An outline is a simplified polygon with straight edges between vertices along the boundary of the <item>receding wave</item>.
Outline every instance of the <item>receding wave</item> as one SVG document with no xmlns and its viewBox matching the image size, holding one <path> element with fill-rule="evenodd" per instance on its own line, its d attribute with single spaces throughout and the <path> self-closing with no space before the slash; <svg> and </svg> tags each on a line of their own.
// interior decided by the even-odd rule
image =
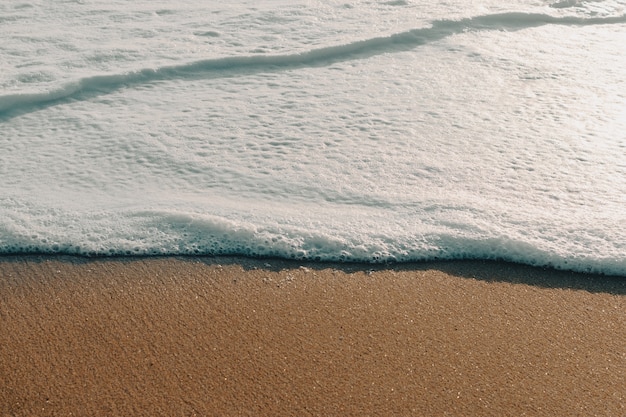
<svg viewBox="0 0 626 417">
<path fill-rule="evenodd" d="M 231 76 L 237 72 L 246 73 L 283 70 L 293 68 L 323 66 L 348 60 L 361 59 L 385 53 L 404 51 L 469 30 L 518 30 L 551 24 L 577 26 L 617 24 L 626 23 L 626 15 L 610 17 L 593 17 L 589 18 L 572 16 L 559 17 L 536 13 L 513 12 L 479 16 L 458 20 L 435 20 L 430 27 L 410 30 L 391 35 L 352 42 L 347 44 L 325 47 L 298 53 L 279 55 L 258 55 L 216 58 L 154 69 L 142 69 L 127 73 L 86 77 L 51 91 L 22 94 L 18 93 L 0 96 L 0 117 L 6 118 L 72 99 L 81 100 L 112 92 L 123 87 L 128 87 L 161 80 Z"/>
</svg>

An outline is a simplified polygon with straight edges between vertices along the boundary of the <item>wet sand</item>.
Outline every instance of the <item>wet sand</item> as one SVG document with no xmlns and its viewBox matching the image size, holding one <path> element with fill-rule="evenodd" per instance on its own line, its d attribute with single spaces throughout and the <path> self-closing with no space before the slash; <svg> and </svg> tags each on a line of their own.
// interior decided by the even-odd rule
<svg viewBox="0 0 626 417">
<path fill-rule="evenodd" d="M 626 279 L 566 273 L 495 262 L 449 262 L 386 266 L 314 264 L 239 258 L 164 258 L 92 259 L 30 256 L 0 258 L 0 416 L 309 416 L 626 416 Z"/>
</svg>

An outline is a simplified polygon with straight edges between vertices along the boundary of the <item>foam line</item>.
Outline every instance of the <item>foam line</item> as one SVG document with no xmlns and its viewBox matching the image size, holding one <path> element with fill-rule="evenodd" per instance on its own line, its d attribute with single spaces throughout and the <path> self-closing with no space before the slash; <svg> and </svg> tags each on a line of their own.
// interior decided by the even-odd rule
<svg viewBox="0 0 626 417">
<path fill-rule="evenodd" d="M 479 16 L 458 20 L 444 20 L 434 21 L 431 27 L 415 29 L 383 37 L 377 37 L 345 44 L 321 48 L 295 54 L 239 56 L 210 59 L 155 69 L 144 69 L 127 73 L 86 77 L 55 90 L 47 92 L 23 94 L 0 95 L 0 120 L 9 118 L 71 99 L 76 100 L 84 100 L 91 97 L 109 93 L 123 87 L 129 87 L 160 80 L 217 77 L 239 73 L 263 72 L 305 67 L 323 66 L 347 60 L 360 59 L 382 54 L 410 50 L 421 45 L 439 40 L 451 35 L 469 30 L 518 30 L 551 24 L 577 26 L 617 24 L 626 23 L 626 16 L 584 18 L 572 16 L 557 17 L 538 13 L 513 12 Z"/>
</svg>

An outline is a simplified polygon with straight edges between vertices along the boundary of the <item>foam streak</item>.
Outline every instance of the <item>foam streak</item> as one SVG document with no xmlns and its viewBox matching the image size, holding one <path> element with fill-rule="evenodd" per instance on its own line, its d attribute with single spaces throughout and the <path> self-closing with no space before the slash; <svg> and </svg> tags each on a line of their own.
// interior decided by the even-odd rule
<svg viewBox="0 0 626 417">
<path fill-rule="evenodd" d="M 573 16 L 559 17 L 535 13 L 502 13 L 490 15 L 485 15 L 459 20 L 444 20 L 434 21 L 431 27 L 414 29 L 388 36 L 368 39 L 345 44 L 316 49 L 300 53 L 279 55 L 256 55 L 210 59 L 155 69 L 144 69 L 127 73 L 86 77 L 52 91 L 37 93 L 0 95 L 0 120 L 4 120 L 42 108 L 71 100 L 85 100 L 92 97 L 110 93 L 121 88 L 164 80 L 198 78 L 213 78 L 227 75 L 244 74 L 308 67 L 324 66 L 344 61 L 366 58 L 382 54 L 411 50 L 421 45 L 436 41 L 454 34 L 470 30 L 518 30 L 551 24 L 577 26 L 616 24 L 626 24 L 626 15 L 611 17 L 583 18 Z"/>
</svg>

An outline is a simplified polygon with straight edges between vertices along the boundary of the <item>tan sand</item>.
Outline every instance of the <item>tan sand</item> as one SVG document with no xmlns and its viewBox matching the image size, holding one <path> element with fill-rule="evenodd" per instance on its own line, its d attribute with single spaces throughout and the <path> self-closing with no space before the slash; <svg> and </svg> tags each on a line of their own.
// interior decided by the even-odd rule
<svg viewBox="0 0 626 417">
<path fill-rule="evenodd" d="M 345 265 L 318 265 L 222 258 L 92 260 L 58 257 L 7 257 L 0 260 L 0 416 L 369 416 L 626 416 L 626 278 L 608 278 L 562 273 L 500 263 L 463 262 L 398 266 L 371 271 L 365 267 Z"/>
</svg>

